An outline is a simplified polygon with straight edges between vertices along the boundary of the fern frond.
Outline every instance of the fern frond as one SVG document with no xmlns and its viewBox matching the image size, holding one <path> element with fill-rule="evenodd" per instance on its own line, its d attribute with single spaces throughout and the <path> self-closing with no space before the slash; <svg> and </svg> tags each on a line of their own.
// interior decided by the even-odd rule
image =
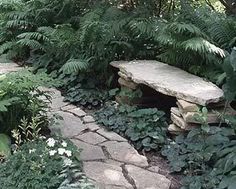
<svg viewBox="0 0 236 189">
<path fill-rule="evenodd" d="M 6 26 L 9 28 L 14 28 L 25 27 L 31 24 L 27 21 L 23 20 L 19 20 L 15 19 L 17 20 L 11 20 L 7 21 Z"/>
<path fill-rule="evenodd" d="M 40 49 L 41 50 L 45 49 L 43 47 L 38 41 L 31 39 L 23 38 L 25 39 L 21 39 L 17 41 L 17 44 L 21 44 L 20 45 L 29 47 L 35 50 Z"/>
<path fill-rule="evenodd" d="M 60 72 L 64 72 L 62 73 L 67 74 L 78 73 L 79 71 L 86 70 L 89 66 L 89 60 L 83 59 L 70 59 L 61 67 Z"/>
<path fill-rule="evenodd" d="M 196 52 L 200 54 L 204 54 L 211 53 L 217 55 L 218 55 L 223 58 L 225 57 L 225 51 L 218 47 L 206 40 L 202 38 L 198 37 L 195 37 L 181 43 L 182 47 L 187 51 L 190 50 Z"/>
<path fill-rule="evenodd" d="M 175 33 L 179 34 L 183 34 L 187 35 L 191 37 L 193 36 L 194 37 L 202 37 L 207 38 L 208 36 L 199 29 L 199 28 L 192 24 L 182 23 L 176 22 L 174 22 L 166 26 L 166 28 L 167 30 L 172 32 Z"/>
<path fill-rule="evenodd" d="M 11 49 L 15 44 L 15 42 L 13 41 L 9 41 L 7 42 L 6 42 L 1 45 L 0 46 L 0 54 L 4 54 L 6 51 Z"/>
<path fill-rule="evenodd" d="M 49 41 L 49 38 L 42 34 L 38 32 L 26 32 L 24 33 L 23 33 L 17 36 L 17 38 L 24 39 L 22 38 L 29 39 L 33 39 L 38 40 Z"/>
</svg>

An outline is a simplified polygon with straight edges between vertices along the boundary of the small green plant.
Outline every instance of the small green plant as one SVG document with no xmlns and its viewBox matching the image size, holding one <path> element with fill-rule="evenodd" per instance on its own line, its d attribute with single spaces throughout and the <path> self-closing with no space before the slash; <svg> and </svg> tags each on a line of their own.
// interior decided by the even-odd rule
<svg viewBox="0 0 236 189">
<path fill-rule="evenodd" d="M 157 149 L 166 142 L 166 132 L 167 124 L 164 117 L 164 112 L 159 111 L 155 108 L 149 109 L 137 109 L 136 107 L 128 106 L 122 105 L 124 106 L 116 106 L 115 104 L 109 105 L 103 108 L 96 113 L 97 122 L 103 125 L 107 128 L 116 132 L 124 136 L 130 140 L 135 146 L 139 150 L 143 149 L 146 151 L 155 150 Z"/>
<path fill-rule="evenodd" d="M 41 126 L 45 125 L 47 121 L 46 110 L 48 106 L 48 102 L 50 102 L 50 96 L 46 93 L 39 90 L 38 86 L 50 86 L 53 80 L 49 78 L 46 74 L 42 74 L 34 75 L 29 70 L 22 71 L 2 76 L 0 82 L 0 127 L 0 132 L 10 134 L 12 130 L 17 128 L 23 118 L 29 121 L 32 117 L 39 116 L 42 121 Z"/>
<path fill-rule="evenodd" d="M 78 153 L 76 149 L 70 142 L 60 139 L 49 138 L 48 140 L 40 139 L 23 144 L 14 154 L 9 156 L 4 163 L 0 164 L 0 183 L 2 189 L 16 189 L 14 188 L 23 189 L 27 188 L 36 189 L 40 189 L 45 188 L 52 189 L 59 188 L 61 189 L 73 187 L 72 181 L 76 180 L 84 185 L 82 189 L 92 189 L 92 184 L 87 184 L 88 187 L 86 188 L 84 175 L 81 173 L 81 169 L 80 165 L 77 160 Z"/>
</svg>

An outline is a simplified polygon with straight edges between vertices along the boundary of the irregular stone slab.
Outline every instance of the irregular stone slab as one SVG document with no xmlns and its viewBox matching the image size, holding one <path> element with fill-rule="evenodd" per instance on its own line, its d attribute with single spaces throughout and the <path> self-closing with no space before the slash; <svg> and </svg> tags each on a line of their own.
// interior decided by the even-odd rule
<svg viewBox="0 0 236 189">
<path fill-rule="evenodd" d="M 88 144 L 84 142 L 74 139 L 70 140 L 80 149 L 82 150 L 80 154 L 80 159 L 83 161 L 90 161 L 99 160 L 103 160 L 108 159 L 105 156 L 101 147 Z M 93 168 L 96 169 L 96 167 Z"/>
<path fill-rule="evenodd" d="M 107 131 L 104 129 L 102 128 L 98 130 L 97 133 L 98 133 L 108 139 L 108 140 L 122 142 L 127 142 L 127 139 L 126 139 L 122 137 L 116 133 Z"/>
<path fill-rule="evenodd" d="M 180 100 L 177 100 L 177 104 L 179 108 L 182 113 L 191 112 L 196 112 L 200 110 L 200 107 L 196 104 L 195 104 L 182 100 L 178 99 Z"/>
<path fill-rule="evenodd" d="M 155 173 L 149 171 L 132 165 L 126 165 L 125 167 L 128 172 L 128 174 L 134 181 L 137 188 L 138 189 L 169 189 L 171 184 L 170 180 L 168 180 L 165 176 Z"/>
<path fill-rule="evenodd" d="M 176 116 L 176 115 L 171 113 L 171 119 L 175 125 L 179 127 L 184 130 L 188 130 L 196 126 L 200 126 L 199 125 L 191 123 L 186 123 L 182 117 Z"/>
<path fill-rule="evenodd" d="M 87 128 L 91 131 L 96 131 L 100 129 L 99 125 L 98 125 L 95 123 L 88 123 L 86 124 L 85 124 Z"/>
<path fill-rule="evenodd" d="M 110 155 L 112 159 L 123 162 L 136 165 L 138 166 L 142 166 L 143 167 L 148 166 L 147 158 L 146 157 L 139 154 L 138 153 L 131 145 L 126 142 L 119 142 L 113 141 L 109 141 L 107 142 L 101 144 L 101 145 L 106 147 L 106 149 Z"/>
<path fill-rule="evenodd" d="M 224 113 L 225 113 L 225 115 L 236 115 L 236 111 L 234 110 L 230 107 L 229 107 L 227 108 L 226 108 L 225 112 L 224 112 L 224 108 L 216 110 L 209 110 L 208 115 L 207 113 L 207 118 L 206 122 L 210 124 L 211 123 L 220 123 L 221 121 L 221 115 Z M 188 123 L 200 123 L 197 119 L 200 115 L 201 117 L 201 113 L 195 112 L 186 112 L 188 113 L 184 113 L 183 116 L 184 121 Z"/>
<path fill-rule="evenodd" d="M 183 132 L 184 132 L 186 131 L 182 129 L 178 126 L 174 124 L 170 124 L 168 128 L 168 131 L 172 134 L 177 135 Z"/>
<path fill-rule="evenodd" d="M 137 89 L 137 87 L 138 85 L 131 81 L 128 81 L 122 78 L 120 78 L 119 77 L 118 82 L 121 86 L 124 86 L 128 88 L 133 90 Z"/>
<path fill-rule="evenodd" d="M 133 189 L 132 185 L 128 183 L 128 182 L 125 178 L 122 172 L 122 168 L 116 165 L 113 165 L 101 162 L 84 162 L 83 165 L 84 171 L 87 177 L 95 181 L 99 187 L 100 188 L 111 189 L 115 189 L 118 187 L 125 189 Z"/>
<path fill-rule="evenodd" d="M 83 131 L 87 129 L 88 128 L 84 125 L 80 119 L 72 114 L 65 112 L 58 112 L 58 115 L 62 117 L 64 119 L 59 122 L 60 124 L 59 128 L 63 136 L 66 137 L 71 138 L 79 134 Z"/>
<path fill-rule="evenodd" d="M 171 109 L 171 113 L 172 113 L 178 116 L 181 116 L 181 114 L 180 110 L 176 107 L 172 107 Z"/>
<path fill-rule="evenodd" d="M 0 66 L 0 74 L 6 74 L 11 72 L 15 72 L 18 71 L 22 69 L 22 67 L 21 67 L 15 63 L 2 63 L 1 61 Z"/>
<path fill-rule="evenodd" d="M 143 84 L 148 86 L 163 94 L 176 97 L 193 103 L 205 106 L 210 103 L 217 103 L 223 99 L 223 91 L 215 85 L 199 77 L 195 76 L 180 69 L 157 61 L 152 61 L 140 60 L 140 61 L 122 62 L 121 63 L 117 62 L 112 62 L 111 65 L 115 67 L 118 67 L 123 74 L 127 75 L 127 77 L 132 78 L 132 81 L 138 84 Z"/>
<path fill-rule="evenodd" d="M 69 104 L 69 102 L 64 102 L 63 99 L 64 101 L 64 97 L 58 97 L 60 98 L 56 98 L 52 99 L 51 105 L 50 106 L 52 110 L 53 111 L 57 111 L 61 109 L 63 107 Z"/>
<path fill-rule="evenodd" d="M 152 172 L 159 173 L 160 168 L 157 166 L 152 166 L 147 169 Z"/>
<path fill-rule="evenodd" d="M 197 119 L 200 115 L 201 117 L 201 114 L 196 112 L 188 112 L 183 114 L 183 118 L 186 123 L 196 123 L 201 124 Z M 220 115 L 216 113 L 208 113 L 207 116 L 207 118 L 206 122 L 209 123 L 219 123 L 221 119 L 220 120 Z"/>
<path fill-rule="evenodd" d="M 106 141 L 108 139 L 106 139 L 100 135 L 96 133 L 92 132 L 88 132 L 86 133 L 85 133 L 81 135 L 79 135 L 76 137 L 75 138 L 79 139 L 87 143 L 95 145 Z"/>
<path fill-rule="evenodd" d="M 75 105 L 70 104 L 62 107 L 61 106 L 61 110 L 64 111 L 65 111 L 77 108 Z"/>
<path fill-rule="evenodd" d="M 58 90 L 54 88 L 43 87 L 39 87 L 39 90 L 44 92 L 48 92 L 52 98 L 52 99 L 55 98 L 60 98 L 61 97 L 62 98 L 61 92 Z"/>
<path fill-rule="evenodd" d="M 71 109 L 67 110 L 67 111 L 76 115 L 76 116 L 81 117 L 85 116 L 86 114 L 83 110 L 79 108 L 74 108 L 76 109 Z"/>
<path fill-rule="evenodd" d="M 128 78 L 126 75 L 119 71 L 118 74 L 120 77 L 128 81 L 132 78 Z"/>
<path fill-rule="evenodd" d="M 83 122 L 86 123 L 90 123 L 95 122 L 94 118 L 92 116 L 88 115 L 88 116 L 83 117 Z"/>
</svg>

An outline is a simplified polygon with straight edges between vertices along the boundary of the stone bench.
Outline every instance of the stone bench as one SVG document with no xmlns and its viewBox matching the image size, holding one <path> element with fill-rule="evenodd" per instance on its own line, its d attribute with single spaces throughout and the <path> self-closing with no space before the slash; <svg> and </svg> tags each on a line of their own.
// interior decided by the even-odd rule
<svg viewBox="0 0 236 189">
<path fill-rule="evenodd" d="M 176 98 L 176 107 L 171 109 L 171 119 L 173 122 L 169 128 L 170 132 L 177 132 L 187 130 L 193 126 L 200 124 L 196 121 L 195 116 L 198 115 L 202 107 L 208 107 L 209 111 L 207 122 L 210 123 L 216 123 L 220 122 L 219 114 L 217 112 L 222 112 L 224 108 L 224 93 L 219 87 L 212 83 L 173 66 L 156 61 L 139 60 L 130 62 L 126 61 L 117 61 L 111 62 L 111 66 L 119 69 L 118 75 L 120 76 L 119 81 L 120 85 L 130 88 L 131 90 L 135 90 L 139 84 L 145 85 L 165 95 L 171 96 Z M 235 111 L 228 107 L 226 113 L 229 114 L 235 114 Z"/>
</svg>

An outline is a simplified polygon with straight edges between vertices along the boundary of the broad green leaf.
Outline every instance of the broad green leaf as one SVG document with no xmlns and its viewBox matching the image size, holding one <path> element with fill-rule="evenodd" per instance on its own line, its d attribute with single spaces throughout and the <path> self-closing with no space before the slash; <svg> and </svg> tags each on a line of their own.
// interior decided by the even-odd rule
<svg viewBox="0 0 236 189">
<path fill-rule="evenodd" d="M 8 136 L 4 134 L 0 134 L 0 156 L 5 156 L 5 157 L 9 156 L 11 151 L 10 147 L 11 143 L 10 138 Z"/>
</svg>

